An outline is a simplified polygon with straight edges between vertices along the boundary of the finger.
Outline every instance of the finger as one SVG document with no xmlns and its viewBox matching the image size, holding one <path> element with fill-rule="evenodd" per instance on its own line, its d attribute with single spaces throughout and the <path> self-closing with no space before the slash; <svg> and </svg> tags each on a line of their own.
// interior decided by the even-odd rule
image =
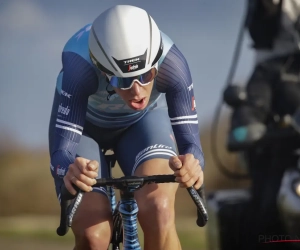
<svg viewBox="0 0 300 250">
<path fill-rule="evenodd" d="M 189 175 L 189 178 L 187 180 L 183 181 L 178 180 L 179 184 L 180 182 L 181 187 L 187 187 L 185 188 L 190 187 L 195 183 L 195 177 L 190 177 Z M 175 180 L 177 181 L 176 178 Z"/>
<path fill-rule="evenodd" d="M 202 183 L 200 178 L 199 178 L 194 185 L 194 187 L 197 191 L 202 185 Z"/>
<path fill-rule="evenodd" d="M 174 171 L 174 175 L 177 177 L 182 177 L 188 174 L 188 170 L 185 166 L 184 164 L 181 168 Z"/>
<path fill-rule="evenodd" d="M 184 177 L 177 177 L 179 178 L 183 178 L 180 180 L 177 181 L 182 184 L 181 187 L 190 187 L 194 185 L 196 183 L 200 176 L 201 170 L 201 169 L 198 164 L 198 167 L 196 168 L 194 173 L 185 175 Z"/>
<path fill-rule="evenodd" d="M 193 163 L 188 165 L 186 165 L 184 164 L 182 168 L 179 170 L 175 171 L 175 176 L 180 178 L 176 179 L 180 182 L 186 182 L 194 176 L 200 173 L 200 166 L 197 164 L 198 160 Z"/>
<path fill-rule="evenodd" d="M 184 174 L 185 175 L 180 174 L 183 173 L 183 171 L 181 171 L 181 169 L 177 171 L 175 171 L 175 176 L 176 176 L 175 180 L 180 183 L 182 183 L 186 182 L 190 180 L 192 176 L 187 170 L 184 170 Z"/>
<path fill-rule="evenodd" d="M 180 169 L 175 172 L 175 176 L 183 176 L 187 174 L 188 173 L 195 172 L 195 166 L 199 165 L 199 160 L 193 157 L 195 156 L 191 154 L 186 154 L 188 155 L 179 155 L 178 157 L 181 161 L 183 165 Z"/>
<path fill-rule="evenodd" d="M 79 176 L 78 172 L 80 173 L 84 173 L 87 176 L 91 178 L 96 178 L 98 175 L 98 169 L 99 163 L 96 161 L 91 161 L 87 159 L 81 157 L 77 157 L 74 162 L 74 163 L 70 165 L 69 169 L 72 168 L 73 173 L 77 176 Z M 78 170 L 77 172 L 76 168 L 75 170 L 76 167 Z"/>
<path fill-rule="evenodd" d="M 195 189 L 197 189 L 197 190 L 203 185 L 204 179 L 203 171 L 201 171 L 199 178 L 194 185 Z"/>
<path fill-rule="evenodd" d="M 90 178 L 94 179 L 98 177 L 98 170 L 97 172 L 93 171 L 84 171 L 83 174 Z"/>
<path fill-rule="evenodd" d="M 70 181 L 71 180 L 65 179 L 65 176 L 64 178 L 64 183 L 66 188 L 72 195 L 76 195 L 77 193 L 77 192 L 72 185 Z"/>
<path fill-rule="evenodd" d="M 82 190 L 88 192 L 92 190 L 91 186 L 95 184 L 96 182 L 97 181 L 93 178 L 90 178 L 84 174 L 80 172 L 79 168 L 78 168 L 72 164 L 73 166 L 70 165 L 70 167 L 64 179 L 65 179 L 69 191 L 72 191 L 70 190 L 75 188 L 72 187 L 72 183 Z M 76 194 L 76 190 L 75 189 L 75 194 Z"/>
<path fill-rule="evenodd" d="M 193 177 L 192 179 L 187 182 L 187 187 L 195 186 L 194 187 L 195 189 L 199 189 L 201 186 L 203 182 L 203 175 L 201 167 L 198 164 L 198 168 L 199 167 L 197 172 Z"/>
<path fill-rule="evenodd" d="M 182 163 L 178 157 L 177 156 L 173 156 L 171 157 L 170 157 L 169 161 L 169 165 L 172 170 L 175 171 L 181 168 L 182 167 Z"/>
<path fill-rule="evenodd" d="M 183 177 L 187 175 L 188 174 L 189 176 L 193 176 L 198 170 L 199 165 L 198 164 L 198 160 L 193 160 L 193 162 L 189 163 L 190 162 L 184 163 L 183 162 L 183 167 L 182 165 L 181 169 L 175 171 L 175 176 L 179 177 Z"/>
<path fill-rule="evenodd" d="M 74 176 L 74 178 L 73 176 L 71 182 L 77 186 L 77 187 L 83 191 L 88 192 L 92 191 L 92 187 L 89 185 L 87 185 L 79 180 Z"/>
<path fill-rule="evenodd" d="M 74 177 L 75 178 L 79 181 L 83 183 L 88 186 L 92 186 L 92 185 L 96 184 L 96 180 L 94 178 L 90 178 L 84 174 L 80 173 L 79 175 L 74 175 L 71 179 L 71 181 L 75 184 L 73 181 Z"/>
<path fill-rule="evenodd" d="M 97 172 L 98 174 L 99 165 L 98 161 L 94 160 L 90 161 L 87 165 L 87 169 L 91 171 Z"/>
<path fill-rule="evenodd" d="M 82 157 L 78 157 L 76 158 L 75 159 L 75 160 L 73 164 L 75 164 L 75 165 L 80 171 L 80 172 L 84 173 L 88 171 L 90 171 L 87 166 L 88 166 L 89 162 L 91 162 L 90 160 Z"/>
</svg>

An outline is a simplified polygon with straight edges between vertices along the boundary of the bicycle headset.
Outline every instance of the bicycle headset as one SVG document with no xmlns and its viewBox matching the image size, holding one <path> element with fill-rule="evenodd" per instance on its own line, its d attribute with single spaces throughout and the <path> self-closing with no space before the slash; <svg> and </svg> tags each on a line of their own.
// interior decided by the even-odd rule
<svg viewBox="0 0 300 250">
<path fill-rule="evenodd" d="M 89 52 L 91 60 L 96 67 L 101 71 L 106 74 L 106 79 L 112 86 L 123 89 L 129 89 L 132 85 L 134 80 L 138 80 L 141 85 L 147 85 L 156 77 L 158 68 L 158 62 L 163 52 L 163 44 L 161 34 L 157 25 L 150 15 L 144 10 L 135 6 L 125 5 L 117 5 L 102 13 L 96 18 L 92 24 L 89 36 Z"/>
</svg>

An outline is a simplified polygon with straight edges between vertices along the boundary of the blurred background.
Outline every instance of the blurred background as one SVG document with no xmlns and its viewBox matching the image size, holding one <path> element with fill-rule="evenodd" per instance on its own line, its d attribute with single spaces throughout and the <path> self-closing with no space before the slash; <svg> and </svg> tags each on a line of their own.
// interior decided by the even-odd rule
<svg viewBox="0 0 300 250">
<path fill-rule="evenodd" d="M 209 135 L 215 108 L 221 96 L 230 66 L 239 30 L 245 10 L 246 1 L 234 0 L 221 1 L 217 0 L 155 0 L 149 1 L 127 0 L 64 0 L 60 1 L 16 0 L 1 0 L 0 5 L 0 139 L 0 249 L 7 249 L 72 249 L 72 238 L 71 233 L 61 239 L 54 234 L 58 224 L 59 206 L 55 196 L 54 187 L 49 168 L 49 158 L 47 144 L 48 126 L 56 80 L 61 67 L 61 52 L 67 40 L 84 25 L 93 21 L 102 11 L 116 4 L 129 4 L 138 6 L 148 11 L 163 32 L 168 34 L 185 56 L 189 64 L 193 79 L 200 127 L 202 145 L 206 157 L 205 180 L 207 192 L 221 187 L 230 188 L 247 185 L 247 182 L 229 180 L 220 173 L 212 160 Z M 185 249 L 205 249 L 205 229 L 195 227 L 195 208 L 184 190 L 179 191 L 176 205 L 178 229 Z M 243 84 L 251 72 L 253 57 L 249 41 L 246 34 L 241 56 L 234 80 Z M 236 155 L 225 152 L 225 135 L 228 125 L 228 110 L 223 108 L 219 131 L 218 146 L 222 160 L 230 168 L 236 168 Z"/>
</svg>

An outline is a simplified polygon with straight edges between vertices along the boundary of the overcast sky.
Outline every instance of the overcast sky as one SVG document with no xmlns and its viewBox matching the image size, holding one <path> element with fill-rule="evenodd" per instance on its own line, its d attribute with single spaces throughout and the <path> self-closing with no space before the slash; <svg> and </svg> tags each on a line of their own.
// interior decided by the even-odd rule
<svg viewBox="0 0 300 250">
<path fill-rule="evenodd" d="M 92 22 L 94 18 L 106 9 L 116 4 L 129 4 L 138 6 L 147 10 L 164 33 L 168 34 L 185 56 L 189 64 L 193 79 L 200 125 L 200 130 L 202 125 L 210 122 L 216 105 L 221 94 L 230 65 L 240 25 L 244 12 L 245 1 L 239 0 L 154 0 L 150 1 L 142 0 L 129 1 L 105 0 L 55 0 L 51 1 L 41 0 L 0 0 L 0 121 L 0 140 L 11 134 L 19 144 L 30 147 L 47 147 L 47 130 L 57 75 L 61 68 L 61 51 L 66 41 L 79 29 L 86 24 Z M 236 78 L 240 81 L 244 81 L 249 75 L 253 61 L 252 52 L 249 48 L 249 42 L 246 36 Z"/>
</svg>

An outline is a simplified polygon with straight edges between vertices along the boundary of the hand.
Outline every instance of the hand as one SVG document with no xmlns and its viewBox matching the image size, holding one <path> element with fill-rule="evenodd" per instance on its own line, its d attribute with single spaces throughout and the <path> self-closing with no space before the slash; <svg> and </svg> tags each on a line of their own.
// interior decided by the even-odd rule
<svg viewBox="0 0 300 250">
<path fill-rule="evenodd" d="M 74 163 L 69 165 L 69 168 L 66 175 L 64 177 L 64 182 L 67 189 L 70 193 L 74 195 L 77 193 L 73 186 L 72 187 L 72 183 L 78 187 L 82 190 L 86 192 L 88 192 L 92 191 L 92 185 L 96 184 L 96 180 L 95 179 L 98 175 L 99 164 L 97 161 L 93 160 L 92 161 L 81 157 L 77 157 L 74 162 Z"/>
<path fill-rule="evenodd" d="M 180 183 L 180 187 L 185 187 L 185 188 L 189 187 L 194 186 L 195 189 L 199 189 L 202 186 L 203 182 L 203 174 L 201 166 L 199 164 L 199 160 L 194 158 L 194 155 L 190 154 L 185 154 L 187 155 L 172 156 L 169 160 L 169 164 L 170 168 L 174 171 L 174 175 L 176 176 L 176 181 Z"/>
</svg>

